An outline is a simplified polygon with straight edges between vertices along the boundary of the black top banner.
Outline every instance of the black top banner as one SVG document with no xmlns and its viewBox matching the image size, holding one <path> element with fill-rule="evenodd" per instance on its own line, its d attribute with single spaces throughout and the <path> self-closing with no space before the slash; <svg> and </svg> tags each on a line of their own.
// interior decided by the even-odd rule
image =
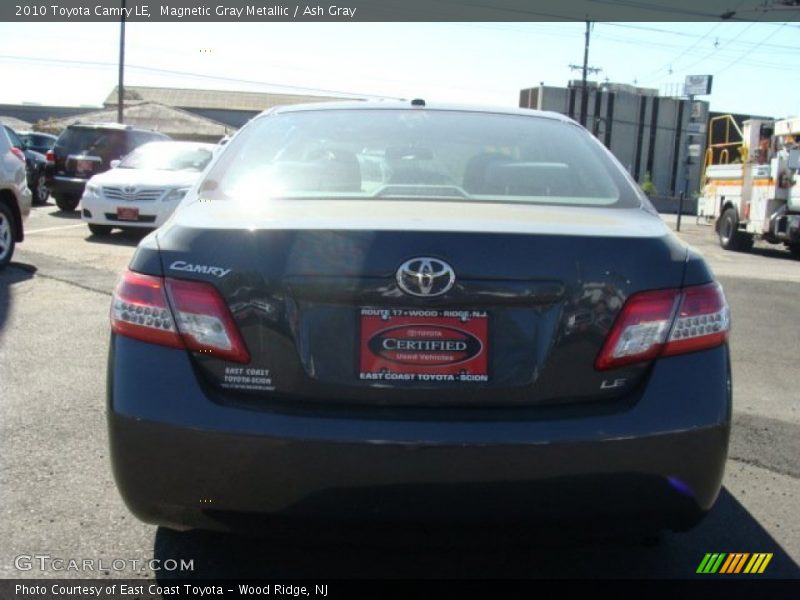
<svg viewBox="0 0 800 600">
<path fill-rule="evenodd" d="M 263 2 L 243 0 L 99 0 L 14 0 L 0 3 L 0 21 L 37 22 L 111 22 L 123 19 L 135 22 L 291 22 L 445 22 L 620 21 L 771 21 L 780 22 L 800 20 L 800 5 L 794 0 L 702 0 L 566 0 L 320 0 L 316 2 Z"/>
</svg>

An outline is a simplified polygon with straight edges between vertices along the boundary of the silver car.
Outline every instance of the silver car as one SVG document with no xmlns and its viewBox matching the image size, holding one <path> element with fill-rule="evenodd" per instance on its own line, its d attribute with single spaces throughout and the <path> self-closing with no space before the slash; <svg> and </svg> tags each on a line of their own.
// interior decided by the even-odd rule
<svg viewBox="0 0 800 600">
<path fill-rule="evenodd" d="M 28 216 L 31 207 L 32 197 L 26 181 L 25 157 L 19 149 L 13 147 L 4 129 L 0 127 L 0 270 L 10 262 L 13 255 L 16 243 L 23 241 L 23 220 Z"/>
</svg>

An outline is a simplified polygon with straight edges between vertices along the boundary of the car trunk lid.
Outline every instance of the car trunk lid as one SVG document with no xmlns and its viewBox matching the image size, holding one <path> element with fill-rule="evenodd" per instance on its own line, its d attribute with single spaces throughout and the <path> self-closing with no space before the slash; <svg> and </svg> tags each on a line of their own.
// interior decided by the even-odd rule
<svg viewBox="0 0 800 600">
<path fill-rule="evenodd" d="M 644 375 L 647 365 L 630 365 L 610 373 L 595 370 L 594 361 L 625 299 L 636 291 L 679 287 L 687 251 L 656 217 L 639 209 L 592 209 L 483 203 L 470 206 L 439 201 L 289 201 L 256 207 L 246 215 L 225 201 L 198 202 L 183 208 L 157 236 L 165 276 L 209 281 L 222 293 L 253 358 L 246 366 L 195 353 L 199 374 L 226 397 L 244 398 L 257 404 L 273 399 L 334 404 L 437 406 L 532 405 L 610 399 L 630 391 Z M 397 277 L 401 265 L 421 257 L 448 264 L 456 275 L 452 287 L 440 296 L 416 296 L 404 291 Z"/>
</svg>

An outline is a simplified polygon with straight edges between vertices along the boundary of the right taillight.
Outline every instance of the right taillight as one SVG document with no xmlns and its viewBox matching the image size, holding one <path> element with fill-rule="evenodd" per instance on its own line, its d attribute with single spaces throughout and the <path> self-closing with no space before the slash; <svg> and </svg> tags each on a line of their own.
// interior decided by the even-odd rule
<svg viewBox="0 0 800 600">
<path fill-rule="evenodd" d="M 46 158 L 47 162 L 55 163 L 55 155 L 53 150 L 48 150 L 46 153 Z"/>
<path fill-rule="evenodd" d="M 642 292 L 634 294 L 627 300 L 616 320 L 595 362 L 595 367 L 599 370 L 611 369 L 634 363 L 649 361 L 659 356 L 668 356 L 697 351 L 717 346 L 725 342 L 730 328 L 729 310 L 721 286 L 717 283 L 679 289 Z"/>
<path fill-rule="evenodd" d="M 673 355 L 696 351 L 717 346 L 726 342 L 730 328 L 730 311 L 721 286 L 717 282 L 705 285 L 684 288 L 681 295 L 681 302 L 667 343 L 663 350 L 662 355 Z"/>
<path fill-rule="evenodd" d="M 224 301 L 212 285 L 202 282 L 161 278 L 128 271 L 123 274 L 112 295 L 111 320 L 112 329 L 115 333 L 147 342 L 178 348 L 183 348 L 235 362 L 246 363 L 250 361 L 249 353 Z"/>
</svg>

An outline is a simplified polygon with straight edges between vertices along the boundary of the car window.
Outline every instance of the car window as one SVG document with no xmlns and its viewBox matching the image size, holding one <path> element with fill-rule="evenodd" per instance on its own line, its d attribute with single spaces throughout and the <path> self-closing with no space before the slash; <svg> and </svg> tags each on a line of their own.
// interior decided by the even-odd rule
<svg viewBox="0 0 800 600">
<path fill-rule="evenodd" d="M 211 150 L 204 147 L 187 147 L 182 144 L 164 143 L 154 143 L 141 146 L 128 155 L 120 164 L 118 168 L 143 169 L 153 169 L 175 171 L 183 170 L 200 172 L 207 166 L 213 155 Z"/>
<path fill-rule="evenodd" d="M 161 134 L 155 132 L 139 131 L 134 131 L 132 134 L 131 150 L 149 142 L 158 141 L 162 141 L 169 138 L 167 138 Z"/>
<path fill-rule="evenodd" d="M 25 149 L 25 145 L 16 133 L 11 129 L 7 127 L 4 127 L 12 146 L 16 147 L 20 149 Z"/>
<path fill-rule="evenodd" d="M 89 154 L 93 152 L 97 153 L 106 148 L 111 140 L 109 133 L 122 134 L 121 131 L 114 130 L 110 131 L 105 129 L 80 127 L 68 127 L 61 135 L 55 145 L 65 148 L 71 154 Z"/>
<path fill-rule="evenodd" d="M 4 153 L 11 147 L 11 143 L 6 131 L 5 128 L 0 128 L 0 154 Z"/>
<path fill-rule="evenodd" d="M 110 160 L 120 158 L 129 152 L 127 136 L 125 131 L 115 130 L 105 131 L 105 135 L 98 138 L 87 148 L 86 153 L 90 155 L 96 155 Z"/>
<path fill-rule="evenodd" d="M 587 132 L 571 124 L 545 117 L 465 111 L 370 109 L 301 111 L 272 114 L 255 120 L 234 139 L 207 176 L 201 187 L 209 197 L 233 198 L 259 190 L 264 198 L 274 197 L 453 198 L 470 200 L 604 206 L 637 206 L 641 203 L 619 168 Z"/>
<path fill-rule="evenodd" d="M 31 136 L 34 144 L 41 147 L 52 147 L 53 143 L 54 143 L 54 139 L 46 136 L 38 135 Z"/>
</svg>

